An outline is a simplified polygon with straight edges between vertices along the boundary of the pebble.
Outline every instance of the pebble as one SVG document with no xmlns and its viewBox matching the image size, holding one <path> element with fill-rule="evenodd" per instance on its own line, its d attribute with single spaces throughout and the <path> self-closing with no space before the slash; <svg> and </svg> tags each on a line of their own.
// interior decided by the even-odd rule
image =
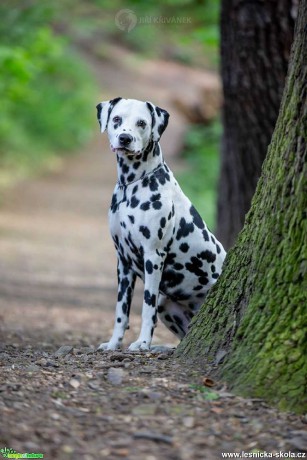
<svg viewBox="0 0 307 460">
<path fill-rule="evenodd" d="M 52 367 L 56 368 L 60 367 L 60 364 L 56 362 L 51 360 L 47 360 L 46 365 L 48 367 Z"/>
<path fill-rule="evenodd" d="M 72 378 L 71 380 L 70 378 L 69 384 L 75 389 L 77 389 L 80 385 L 80 381 L 76 379 Z"/>
<path fill-rule="evenodd" d="M 88 382 L 88 387 L 93 390 L 98 390 L 100 387 L 100 382 L 97 380 L 93 380 Z"/>
<path fill-rule="evenodd" d="M 34 363 L 40 366 L 46 366 L 47 362 L 47 359 L 45 358 L 41 358 Z"/>
<path fill-rule="evenodd" d="M 64 357 L 68 354 L 72 352 L 73 348 L 72 346 L 67 345 L 63 345 L 54 353 L 54 357 Z"/>
<path fill-rule="evenodd" d="M 63 445 L 62 447 L 62 451 L 67 454 L 70 454 L 74 452 L 74 450 L 72 446 L 67 445 Z"/>
<path fill-rule="evenodd" d="M 122 368 L 118 368 L 112 367 L 110 368 L 109 368 L 107 376 L 108 381 L 114 385 L 119 385 L 122 383 L 124 375 L 124 371 Z"/>
<path fill-rule="evenodd" d="M 194 417 L 190 416 L 186 417 L 184 417 L 183 420 L 183 425 L 187 428 L 193 428 L 195 425 L 195 421 Z"/>
<path fill-rule="evenodd" d="M 28 372 L 36 372 L 40 370 L 40 367 L 35 364 L 31 364 L 25 368 L 25 371 Z"/>
</svg>

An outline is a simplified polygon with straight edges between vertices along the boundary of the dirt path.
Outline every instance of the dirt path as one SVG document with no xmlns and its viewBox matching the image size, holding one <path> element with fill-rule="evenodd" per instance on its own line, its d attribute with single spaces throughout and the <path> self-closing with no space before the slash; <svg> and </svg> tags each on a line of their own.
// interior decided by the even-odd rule
<svg viewBox="0 0 307 460">
<path fill-rule="evenodd" d="M 59 172 L 22 184 L 9 194 L 0 210 L 0 295 L 1 319 L 0 376 L 1 448 L 12 448 L 19 452 L 42 452 L 45 459 L 77 459 L 92 460 L 100 458 L 115 459 L 124 458 L 140 460 L 171 459 L 221 459 L 221 452 L 235 452 L 257 450 L 301 450 L 306 439 L 303 434 L 304 420 L 291 415 L 279 414 L 261 402 L 234 398 L 221 383 L 209 390 L 202 383 L 207 370 L 182 369 L 173 356 L 144 354 L 94 353 L 94 348 L 100 341 L 108 339 L 112 327 L 114 303 L 116 296 L 115 256 L 108 230 L 106 216 L 116 176 L 114 159 L 109 151 L 106 139 L 97 136 L 84 152 L 65 161 L 63 169 Z M 88 101 L 94 105 L 100 100 L 119 95 L 151 100 L 171 110 L 173 118 L 163 140 L 164 149 L 171 164 L 180 143 L 185 124 L 171 103 L 174 91 L 185 90 L 187 83 L 175 64 L 165 64 L 165 80 L 158 79 L 152 63 L 133 62 L 118 49 L 114 49 L 114 60 L 102 64 L 95 60 L 93 64 L 103 90 L 97 101 Z M 131 329 L 127 337 L 127 343 L 136 336 L 140 324 L 139 309 L 142 291 L 138 286 L 131 317 Z M 156 343 L 175 343 L 169 333 L 161 325 L 156 332 Z M 64 344 L 67 348 L 55 353 Z"/>
</svg>

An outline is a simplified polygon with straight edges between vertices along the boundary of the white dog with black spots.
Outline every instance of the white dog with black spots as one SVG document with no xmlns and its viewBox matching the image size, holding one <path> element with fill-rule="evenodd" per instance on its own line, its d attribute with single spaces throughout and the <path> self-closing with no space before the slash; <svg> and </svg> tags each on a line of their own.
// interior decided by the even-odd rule
<svg viewBox="0 0 307 460">
<path fill-rule="evenodd" d="M 114 330 L 109 342 L 100 344 L 100 349 L 109 350 L 121 349 L 125 332 L 128 327 L 130 308 L 136 277 L 140 277 L 144 283 L 144 292 L 141 330 L 138 339 L 129 346 L 130 351 L 149 350 L 158 316 L 171 332 L 181 339 L 185 336 L 192 318 L 204 301 L 208 291 L 220 275 L 226 254 L 222 245 L 208 229 L 199 214 L 181 189 L 163 158 L 159 140 L 168 123 L 169 113 L 151 103 L 130 99 L 119 98 L 97 104 L 97 116 L 102 132 L 107 131 L 112 152 L 116 153 L 118 178 L 114 192 L 109 213 L 109 225 L 117 253 L 118 267 L 118 292 Z"/>
</svg>

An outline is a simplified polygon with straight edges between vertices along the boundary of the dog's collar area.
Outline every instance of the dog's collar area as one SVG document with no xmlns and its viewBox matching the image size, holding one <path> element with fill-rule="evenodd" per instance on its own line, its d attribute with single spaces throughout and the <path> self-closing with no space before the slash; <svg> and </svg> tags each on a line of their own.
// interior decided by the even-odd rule
<svg viewBox="0 0 307 460">
<path fill-rule="evenodd" d="M 130 185 L 134 184 L 139 181 L 143 180 L 144 178 L 156 173 L 156 172 L 162 168 L 164 168 L 164 163 L 160 163 L 157 167 L 147 173 L 144 172 L 138 179 L 134 179 L 136 180 L 130 182 L 124 183 L 119 180 L 117 181 L 117 185 L 120 189 L 124 189 Z"/>
</svg>

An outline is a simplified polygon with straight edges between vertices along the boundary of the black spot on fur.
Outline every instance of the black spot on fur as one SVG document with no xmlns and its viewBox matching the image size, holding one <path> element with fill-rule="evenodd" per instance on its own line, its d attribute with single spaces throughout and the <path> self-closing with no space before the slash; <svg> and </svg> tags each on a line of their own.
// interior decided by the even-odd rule
<svg viewBox="0 0 307 460">
<path fill-rule="evenodd" d="M 143 203 L 142 203 L 140 207 L 141 210 L 146 211 L 150 208 L 150 202 L 148 201 Z"/>
<path fill-rule="evenodd" d="M 128 217 L 131 223 L 134 224 L 135 220 L 134 216 L 132 215 L 128 215 Z"/>
<path fill-rule="evenodd" d="M 135 178 L 136 177 L 134 173 L 132 173 L 127 177 L 127 181 L 130 182 L 132 182 Z"/>
<path fill-rule="evenodd" d="M 206 251 L 203 251 L 197 256 L 204 260 L 205 260 L 209 263 L 213 263 L 216 259 L 216 255 L 210 251 L 208 250 L 204 250 Z"/>
<path fill-rule="evenodd" d="M 141 163 L 142 162 L 138 161 L 134 163 L 133 166 L 134 169 L 137 170 L 141 164 Z"/>
<path fill-rule="evenodd" d="M 157 322 L 157 312 L 156 310 L 153 316 L 152 315 L 152 320 L 155 326 Z"/>
<path fill-rule="evenodd" d="M 155 176 L 151 176 L 150 179 L 149 183 L 149 187 L 152 192 L 157 191 L 159 187 L 158 184 L 157 180 L 156 180 Z"/>
<path fill-rule="evenodd" d="M 171 330 L 176 334 L 178 334 L 178 329 L 173 324 L 171 325 L 170 325 L 169 329 Z"/>
<path fill-rule="evenodd" d="M 202 285 L 198 285 L 194 287 L 193 290 L 194 291 L 198 291 L 203 289 L 203 286 Z"/>
<path fill-rule="evenodd" d="M 145 266 L 146 270 L 148 274 L 152 274 L 153 272 L 153 265 L 151 261 L 149 260 L 147 260 Z"/>
<path fill-rule="evenodd" d="M 205 275 L 204 276 L 200 276 L 198 280 L 200 284 L 205 285 L 207 285 L 209 281 L 207 276 L 205 276 L 206 275 L 208 274 L 203 274 Z"/>
<path fill-rule="evenodd" d="M 191 232 L 192 234 L 194 230 L 194 226 L 193 223 L 187 223 L 184 217 L 183 216 L 180 220 L 179 224 L 179 228 L 177 232 L 176 239 L 179 240 L 183 237 L 187 237 Z"/>
<path fill-rule="evenodd" d="M 184 301 L 189 299 L 190 298 L 190 294 L 189 293 L 185 293 L 182 289 L 177 289 L 171 296 L 171 298 L 175 301 Z"/>
<path fill-rule="evenodd" d="M 206 229 L 204 229 L 202 233 L 203 235 L 203 237 L 205 241 L 209 241 L 209 237 L 208 233 Z"/>
<path fill-rule="evenodd" d="M 170 176 L 167 171 L 163 168 L 160 168 L 156 173 L 155 175 L 160 184 L 163 185 L 167 182 L 170 181 Z"/>
<path fill-rule="evenodd" d="M 156 303 L 156 295 L 154 294 L 149 294 L 151 293 L 147 290 L 145 290 L 144 293 L 144 299 L 147 304 L 151 306 L 155 307 Z"/>
<path fill-rule="evenodd" d="M 179 248 L 183 253 L 187 253 L 190 247 L 189 246 L 187 243 L 182 243 L 179 247 Z"/>
<path fill-rule="evenodd" d="M 160 284 L 162 292 L 164 291 L 164 288 L 170 288 L 175 287 L 181 283 L 184 279 L 184 275 L 175 271 L 175 270 L 170 269 L 163 271 L 162 279 Z"/>
<path fill-rule="evenodd" d="M 176 253 L 168 253 L 166 258 L 165 260 L 165 264 L 166 266 L 171 265 L 173 265 L 175 263 L 176 257 Z"/>
<path fill-rule="evenodd" d="M 175 270 L 182 270 L 184 267 L 185 266 L 180 263 L 175 263 L 173 266 Z"/>
<path fill-rule="evenodd" d="M 201 268 L 202 266 L 202 262 L 196 257 L 191 257 L 190 262 L 187 262 L 185 265 L 186 269 L 197 276 L 203 276 L 204 273 L 202 269 Z"/>
<path fill-rule="evenodd" d="M 164 228 L 166 225 L 166 219 L 167 218 L 163 217 L 160 219 L 160 224 L 161 228 Z"/>
<path fill-rule="evenodd" d="M 148 239 L 150 238 L 150 229 L 149 231 L 148 227 L 144 226 L 140 226 L 139 229 L 139 230 L 147 240 Z"/>
<path fill-rule="evenodd" d="M 173 316 L 173 320 L 175 321 L 177 325 L 182 326 L 183 324 L 183 322 L 182 317 L 181 319 L 178 315 L 174 314 Z"/>
<path fill-rule="evenodd" d="M 173 238 L 170 238 L 170 239 L 167 244 L 165 248 L 164 249 L 165 252 L 168 253 L 173 243 Z"/>
<path fill-rule="evenodd" d="M 153 208 L 156 210 L 157 210 L 161 209 L 162 205 L 163 204 L 159 201 L 156 201 L 152 203 Z"/>
<path fill-rule="evenodd" d="M 147 176 L 143 178 L 142 183 L 142 187 L 146 188 L 148 186 L 149 182 L 149 178 Z"/>
<path fill-rule="evenodd" d="M 160 154 L 160 147 L 158 143 L 156 143 L 154 148 L 153 151 L 153 156 L 159 156 Z"/>
<path fill-rule="evenodd" d="M 124 163 L 123 165 L 122 163 L 121 169 L 124 174 L 127 174 L 128 173 L 130 168 L 129 167 L 128 165 Z"/>
<path fill-rule="evenodd" d="M 158 237 L 161 241 L 163 237 L 163 229 L 161 228 L 159 228 L 158 233 Z"/>
<path fill-rule="evenodd" d="M 113 194 L 110 208 L 113 213 L 115 213 L 118 207 L 117 201 L 117 197 L 116 194 Z"/>
<path fill-rule="evenodd" d="M 140 202 L 135 196 L 132 196 L 130 203 L 131 208 L 136 208 Z"/>
<path fill-rule="evenodd" d="M 193 205 L 190 208 L 190 214 L 192 215 L 194 224 L 199 228 L 202 229 L 204 229 L 204 223 L 201 217 Z"/>
</svg>

